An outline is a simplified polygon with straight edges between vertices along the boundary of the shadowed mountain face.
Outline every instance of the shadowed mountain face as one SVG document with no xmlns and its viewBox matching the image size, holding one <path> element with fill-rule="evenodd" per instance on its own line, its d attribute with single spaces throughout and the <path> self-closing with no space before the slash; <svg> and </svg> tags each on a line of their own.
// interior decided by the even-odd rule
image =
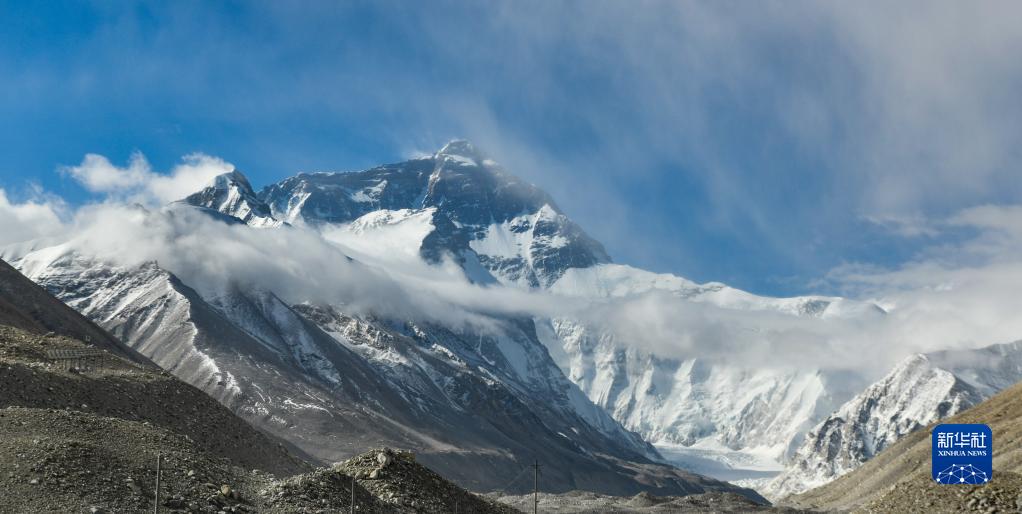
<svg viewBox="0 0 1022 514">
<path fill-rule="evenodd" d="M 57 299 L 44 289 L 25 277 L 5 261 L 0 260 L 0 325 L 5 325 L 36 333 L 56 333 L 80 340 L 141 365 L 153 366 L 149 359 L 117 340 L 106 331 Z"/>
<path fill-rule="evenodd" d="M 272 218 L 269 207 L 257 198 L 247 178 L 239 172 L 234 171 L 216 177 L 210 185 L 184 199 L 184 203 L 207 208 L 214 212 L 231 213 L 231 216 L 249 225 L 263 227 L 280 225 L 278 221 Z"/>
</svg>

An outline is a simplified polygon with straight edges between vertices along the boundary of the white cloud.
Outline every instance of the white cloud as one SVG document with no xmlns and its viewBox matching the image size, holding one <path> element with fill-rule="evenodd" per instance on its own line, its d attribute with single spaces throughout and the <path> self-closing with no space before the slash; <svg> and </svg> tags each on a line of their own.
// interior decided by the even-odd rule
<svg viewBox="0 0 1022 514">
<path fill-rule="evenodd" d="M 199 153 L 193 153 L 184 157 L 182 163 L 174 167 L 169 175 L 156 175 L 147 186 L 154 196 L 163 203 L 181 199 L 205 186 L 217 175 L 233 171 L 236 167 L 222 159 Z"/>
<path fill-rule="evenodd" d="M 127 190 L 135 190 L 143 186 L 151 177 L 153 173 L 149 164 L 141 153 L 136 152 L 131 155 L 128 166 L 124 168 L 114 166 L 105 156 L 94 154 L 87 154 L 80 165 L 61 168 L 89 190 L 95 192 L 108 193 L 119 192 Z"/>
<path fill-rule="evenodd" d="M 194 154 L 166 175 L 154 173 L 139 155 L 125 168 L 117 168 L 99 156 L 86 159 L 73 173 L 95 190 L 112 194 L 107 202 L 82 207 L 73 215 L 71 248 L 110 262 L 130 266 L 153 260 L 208 296 L 239 285 L 273 291 L 289 302 L 330 303 L 353 312 L 370 312 L 396 319 L 420 319 L 456 326 L 490 327 L 496 315 L 574 318 L 611 332 L 627 344 L 667 358 L 703 357 L 754 367 L 767 366 L 852 369 L 870 375 L 881 373 L 908 353 L 1002 342 L 1022 338 L 1022 319 L 1017 316 L 1017 294 L 1022 285 L 1022 205 L 971 207 L 941 220 L 895 219 L 889 223 L 908 237 L 925 236 L 930 245 L 910 263 L 891 270 L 867 264 L 850 264 L 834 270 L 827 279 L 857 298 L 871 298 L 889 310 L 888 316 L 838 319 L 803 318 L 775 312 L 737 310 L 692 302 L 657 292 L 617 299 L 588 300 L 500 287 L 482 287 L 468 282 L 452 262 L 433 267 L 390 248 L 382 257 L 356 244 L 357 252 L 349 250 L 354 234 L 339 238 L 336 229 L 320 233 L 300 226 L 260 231 L 243 225 L 228 225 L 184 206 L 147 210 L 124 202 L 143 194 L 151 200 L 185 197 L 214 175 L 232 167 L 221 159 Z M 0 212 L 15 220 L 0 238 L 3 244 L 61 232 L 61 204 L 51 199 L 12 204 L 0 190 Z M 424 235 L 417 232 L 400 235 L 412 246 Z M 968 231 L 967 238 L 949 239 L 945 233 Z M 349 261 L 345 255 L 356 255 L 361 261 Z"/>
<path fill-rule="evenodd" d="M 66 213 L 67 207 L 59 198 L 46 197 L 37 191 L 34 199 L 28 200 L 22 203 L 13 203 L 9 198 L 5 190 L 0 187 L 0 220 L 3 220 L 0 229 L 0 245 L 20 242 L 55 235 L 63 231 L 62 214 Z"/>
<path fill-rule="evenodd" d="M 953 239 L 941 238 L 922 250 L 912 261 L 892 269 L 886 269 L 871 265 L 849 264 L 833 270 L 828 278 L 851 294 L 873 297 L 890 309 L 890 320 L 881 336 L 887 344 L 904 352 L 979 346 L 1022 339 L 1022 317 L 1018 313 L 1019 293 L 1022 289 L 1022 205 L 985 205 L 965 209 L 936 224 L 944 232 L 965 230 L 969 232 Z"/>
<path fill-rule="evenodd" d="M 483 11 L 476 26 L 494 35 L 515 34 L 510 45 L 474 45 L 475 31 L 453 30 L 457 17 L 422 25 L 433 49 L 470 69 L 500 63 L 500 72 L 473 75 L 465 85 L 415 89 L 426 128 L 437 125 L 436 111 L 443 111 L 457 132 L 479 142 L 513 170 L 549 188 L 568 211 L 610 245 L 613 254 L 675 265 L 701 241 L 724 231 L 778 263 L 786 259 L 826 270 L 846 250 L 846 231 L 860 229 L 848 220 L 941 217 L 968 206 L 1017 198 L 1022 192 L 1015 164 L 1022 160 L 1022 117 L 1016 97 L 1022 78 L 1022 61 L 1012 58 L 1022 43 L 1022 3 L 998 1 L 969 6 L 953 1 L 904 2 L 892 7 L 876 2 L 760 2 L 735 10 L 728 4 L 709 2 L 647 2 L 640 10 L 627 3 L 593 1 L 585 4 L 543 3 L 524 10 L 511 5 Z M 648 181 L 653 184 L 691 184 L 702 193 L 685 215 L 695 219 L 700 234 L 682 245 L 649 228 L 605 220 L 636 220 L 642 205 L 623 199 L 621 185 Z M 514 83 L 515 110 L 535 117 L 522 124 L 491 98 L 503 98 L 506 83 Z M 549 145 L 548 133 L 587 141 L 589 152 Z M 574 130 L 535 130 L 550 111 L 560 113 Z M 833 248 L 826 257 L 807 249 L 816 239 Z M 708 257 L 692 252 L 687 260 L 702 262 Z M 684 182 L 665 178 L 670 172 L 686 176 Z M 925 226 L 899 225 L 904 230 L 925 230 Z"/>
<path fill-rule="evenodd" d="M 850 263 L 834 269 L 826 278 L 849 296 L 875 302 L 888 312 L 882 316 L 816 319 L 789 316 L 773 312 L 738 311 L 684 301 L 662 294 L 649 294 L 592 306 L 578 316 L 617 335 L 619 340 L 661 356 L 711 358 L 756 367 L 768 366 L 823 367 L 850 369 L 874 378 L 911 353 L 978 347 L 1022 339 L 1022 316 L 1018 315 L 1022 288 L 1022 205 L 985 205 L 964 209 L 948 217 L 923 223 L 904 219 L 906 225 L 920 228 L 901 231 L 906 238 L 926 235 L 925 244 L 912 261 L 889 269 L 868 263 Z"/>
<path fill-rule="evenodd" d="M 69 248 L 116 265 L 129 266 L 155 261 L 207 297 L 216 297 L 233 287 L 271 291 L 289 303 L 307 302 L 342 306 L 347 312 L 370 312 L 389 319 L 434 321 L 456 328 L 470 324 L 484 329 L 495 322 L 488 314 L 526 314 L 552 308 L 554 300 L 522 291 L 502 288 L 488 289 L 473 285 L 450 263 L 440 266 L 429 266 L 420 261 L 386 261 L 387 267 L 346 259 L 344 248 L 328 241 L 314 230 L 296 227 L 256 229 L 243 225 L 228 225 L 197 210 L 179 205 L 153 210 L 116 203 L 105 203 L 83 207 L 76 215 Z"/>
<path fill-rule="evenodd" d="M 933 226 L 933 221 L 919 215 L 904 216 L 894 215 L 887 215 L 885 216 L 864 216 L 863 219 L 868 222 L 883 228 L 883 229 L 901 237 L 922 237 L 927 236 L 931 237 L 939 235 L 939 230 Z"/>
<path fill-rule="evenodd" d="M 126 167 L 119 167 L 113 164 L 105 156 L 94 154 L 87 154 L 80 165 L 74 166 L 65 166 L 60 169 L 71 176 L 90 191 L 105 194 L 112 198 L 123 199 L 148 205 L 158 205 L 181 199 L 189 194 L 202 188 L 216 176 L 234 170 L 234 166 L 219 158 L 197 153 L 187 155 L 168 173 L 164 174 L 155 172 L 142 153 L 134 152 Z"/>
<path fill-rule="evenodd" d="M 207 297 L 217 297 L 234 287 L 271 291 L 290 303 L 310 302 L 337 305 L 351 313 L 361 312 L 395 320 L 416 320 L 440 323 L 456 329 L 468 326 L 485 330 L 507 316 L 572 318 L 615 334 L 621 342 L 666 358 L 698 357 L 725 360 L 737 365 L 790 367 L 794 366 L 852 368 L 859 370 L 880 370 L 904 354 L 901 347 L 884 344 L 885 339 L 876 337 L 884 326 L 875 319 L 824 320 L 803 318 L 775 312 L 736 310 L 698 303 L 655 292 L 631 297 L 593 300 L 497 286 L 485 287 L 470 283 L 453 262 L 430 266 L 414 255 L 399 254 L 398 249 L 365 251 L 365 241 L 357 241 L 355 253 L 348 248 L 356 234 L 348 233 L 338 238 L 338 228 L 327 228 L 324 233 L 301 227 L 283 227 L 269 230 L 227 224 L 182 205 L 153 210 L 111 202 L 83 207 L 76 215 L 70 248 L 107 262 L 130 267 L 153 260 Z M 413 248 L 420 233 L 403 236 Z M 355 255 L 358 261 L 347 260 L 344 255 Z"/>
</svg>

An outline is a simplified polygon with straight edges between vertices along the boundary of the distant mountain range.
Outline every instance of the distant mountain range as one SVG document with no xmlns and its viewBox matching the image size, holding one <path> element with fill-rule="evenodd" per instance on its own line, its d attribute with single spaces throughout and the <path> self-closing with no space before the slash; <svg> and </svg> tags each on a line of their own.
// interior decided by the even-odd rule
<svg viewBox="0 0 1022 514">
<path fill-rule="evenodd" d="M 635 343 L 638 336 L 570 315 L 496 313 L 481 306 L 473 311 L 475 326 L 407 316 L 402 306 L 376 306 L 369 312 L 346 303 L 296 300 L 269 280 L 251 279 L 212 286 L 157 261 L 122 266 L 73 241 L 40 241 L 8 246 L 0 254 L 32 279 L 161 366 L 213 396 L 247 420 L 324 462 L 344 459 L 370 446 L 387 445 L 414 448 L 426 463 L 464 486 L 478 490 L 525 490 L 514 478 L 539 455 L 549 463 L 543 485 L 550 492 L 580 489 L 628 495 L 644 490 L 665 494 L 732 489 L 759 500 L 758 494 L 692 473 L 697 472 L 761 487 L 788 466 L 767 488 L 775 498 L 822 483 L 852 469 L 911 430 L 979 402 L 1007 384 L 979 384 L 979 368 L 947 370 L 938 354 L 912 358 L 872 387 L 860 374 L 843 369 L 770 366 L 654 350 Z M 452 262 L 466 280 L 492 291 L 540 291 L 561 299 L 604 305 L 659 295 L 692 305 L 799 320 L 870 323 L 887 315 L 875 304 L 834 297 L 767 298 L 715 283 L 698 284 L 682 278 L 613 263 L 602 245 L 566 216 L 548 194 L 508 172 L 465 141 L 453 141 L 431 156 L 356 172 L 302 173 L 256 191 L 240 171 L 225 173 L 194 194 L 161 209 L 136 212 L 150 225 L 170 225 L 172 237 L 197 237 L 190 228 L 213 222 L 241 231 L 296 231 L 336 244 L 334 260 L 345 263 L 354 275 L 403 270 L 416 263 L 441 268 Z M 291 249 L 257 243 L 254 249 L 289 264 Z M 294 270 L 325 288 L 334 286 L 326 269 Z M 210 239 L 202 243 L 216 249 L 224 242 Z M 676 346 L 667 335 L 660 347 Z"/>
<path fill-rule="evenodd" d="M 669 494 L 731 489 L 761 500 L 756 493 L 663 465 L 656 450 L 586 398 L 551 358 L 532 319 L 489 315 L 489 331 L 411 320 L 391 312 L 348 313 L 343 305 L 289 303 L 264 283 L 235 283 L 212 292 L 205 284 L 188 283 L 155 261 L 124 267 L 89 254 L 69 242 L 14 245 L 2 251 L 22 272 L 171 372 L 209 393 L 246 419 L 324 462 L 341 460 L 372 446 L 388 445 L 414 449 L 422 461 L 461 484 L 477 490 L 528 490 L 526 483 L 512 481 L 536 457 L 546 462 L 544 489 L 552 491 L 584 489 L 625 495 L 647 490 Z M 302 174 L 255 192 L 240 171 L 219 176 L 204 189 L 158 211 L 137 211 L 146 221 L 172 223 L 177 234 L 188 234 L 189 227 L 212 220 L 247 230 L 307 230 L 331 225 L 368 237 L 374 231 L 410 225 L 425 229 L 396 234 L 422 238 L 396 241 L 411 244 L 426 263 L 452 257 L 474 282 L 539 287 L 553 283 L 571 268 L 607 262 L 605 250 L 565 216 L 546 194 L 478 156 L 469 143 L 453 142 L 433 156 L 355 173 Z M 337 258 L 361 267 L 338 249 Z"/>
</svg>

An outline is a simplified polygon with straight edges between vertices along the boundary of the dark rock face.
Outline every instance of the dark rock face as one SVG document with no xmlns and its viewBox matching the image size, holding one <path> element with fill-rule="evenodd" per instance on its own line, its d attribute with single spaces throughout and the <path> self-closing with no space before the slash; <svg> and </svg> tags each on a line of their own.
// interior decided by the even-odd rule
<svg viewBox="0 0 1022 514">
<path fill-rule="evenodd" d="M 420 207 L 421 201 L 415 204 L 433 170 L 432 162 L 428 160 L 416 160 L 402 163 L 378 167 L 355 173 L 302 173 L 266 187 L 259 194 L 259 198 L 268 204 L 274 216 L 286 221 L 303 220 L 310 224 L 335 223 L 346 223 L 375 210 Z"/>
</svg>

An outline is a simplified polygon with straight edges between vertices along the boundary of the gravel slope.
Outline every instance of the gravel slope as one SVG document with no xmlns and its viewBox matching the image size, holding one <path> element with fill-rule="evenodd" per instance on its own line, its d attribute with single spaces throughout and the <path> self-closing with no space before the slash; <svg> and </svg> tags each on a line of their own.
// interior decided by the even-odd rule
<svg viewBox="0 0 1022 514">
<path fill-rule="evenodd" d="M 585 491 L 574 491 L 569 493 L 559 494 L 540 493 L 539 498 L 539 511 L 546 514 L 602 514 L 615 513 L 619 514 L 718 513 L 770 512 L 785 513 L 804 512 L 795 509 L 770 507 L 759 504 L 741 495 L 723 492 L 711 492 L 680 497 L 674 496 L 659 496 L 643 493 L 629 497 L 622 497 L 603 495 Z M 499 501 L 525 512 L 533 512 L 533 495 L 499 496 Z"/>
<path fill-rule="evenodd" d="M 354 457 L 334 466 L 332 471 L 339 471 L 357 478 L 360 484 L 401 513 L 447 514 L 451 513 L 510 514 L 518 511 L 513 508 L 467 491 L 449 482 L 430 469 L 418 463 L 414 453 L 383 448 Z"/>
</svg>

